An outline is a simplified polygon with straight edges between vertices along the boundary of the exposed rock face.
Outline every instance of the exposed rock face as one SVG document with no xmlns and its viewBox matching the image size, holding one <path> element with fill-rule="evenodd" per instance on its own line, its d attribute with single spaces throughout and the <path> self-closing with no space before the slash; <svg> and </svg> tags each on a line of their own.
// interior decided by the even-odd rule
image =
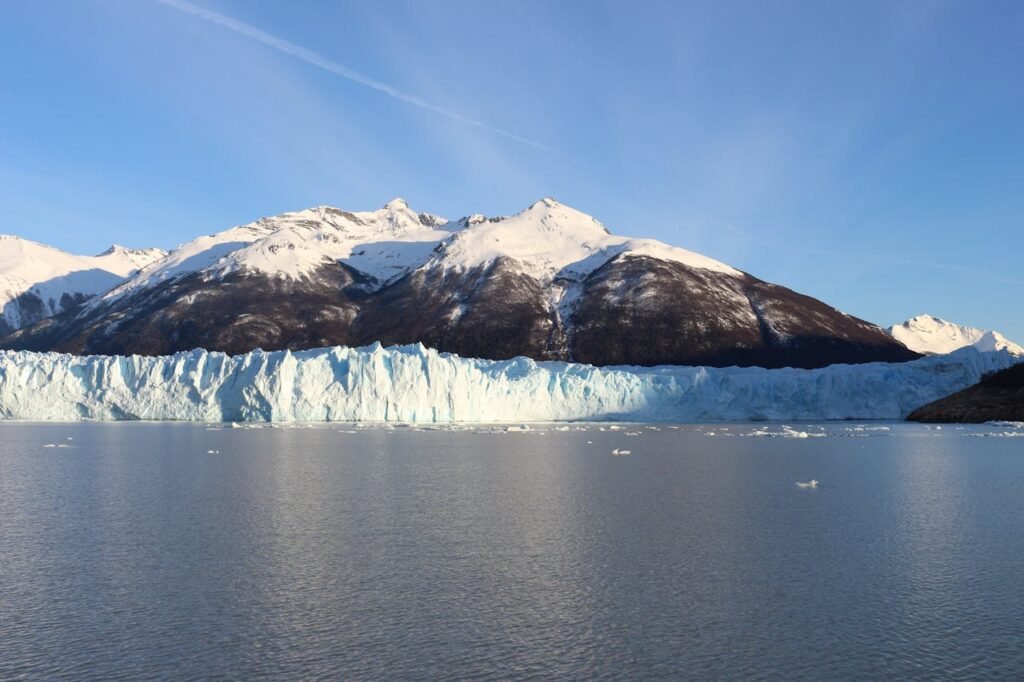
<svg viewBox="0 0 1024 682">
<path fill-rule="evenodd" d="M 901 361 L 917 357 L 879 337 L 877 327 L 846 315 L 814 299 L 745 274 L 735 275 L 691 268 L 681 264 L 644 257 L 624 255 L 616 257 L 594 272 L 584 283 L 579 305 L 571 318 L 568 333 L 573 360 L 595 364 L 698 364 L 718 366 L 741 365 L 816 367 L 838 362 Z"/>
<path fill-rule="evenodd" d="M 264 220 L 190 242 L 120 286 L 74 310 L 11 334 L 1 345 L 5 348 L 87 354 L 166 354 L 197 347 L 237 354 L 253 350 L 300 349 L 324 346 L 416 343 L 470 357 L 501 359 L 518 356 L 606 365 L 629 364 L 745 365 L 817 367 L 839 362 L 902 361 L 919 357 L 876 326 L 847 315 L 815 299 L 763 281 L 714 260 L 658 242 L 614 236 L 591 217 L 547 199 L 510 218 L 486 219 L 476 216 L 453 223 L 429 214 L 415 214 L 399 199 L 374 212 L 356 213 L 320 208 Z"/>
<path fill-rule="evenodd" d="M 986 376 L 976 385 L 924 406 L 912 412 L 908 417 L 909 421 L 952 423 L 981 423 L 989 421 L 1024 421 L 1024 364 L 1020 364 Z"/>
</svg>

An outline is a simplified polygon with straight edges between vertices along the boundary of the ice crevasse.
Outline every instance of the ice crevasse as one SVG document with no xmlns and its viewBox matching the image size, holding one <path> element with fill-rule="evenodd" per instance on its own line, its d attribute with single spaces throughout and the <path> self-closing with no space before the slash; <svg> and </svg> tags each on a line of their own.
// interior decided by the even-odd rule
<svg viewBox="0 0 1024 682">
<path fill-rule="evenodd" d="M 0 351 L 0 417 L 8 419 L 64 421 L 93 420 L 470 422 L 516 422 L 582 420 L 669 421 L 677 422 L 755 420 L 901 419 L 915 408 L 976 383 L 985 373 L 1002 369 L 1021 360 L 1005 351 L 979 352 L 971 348 L 909 362 L 836 365 L 814 370 L 792 369 L 678 367 L 602 367 L 560 362 L 537 362 L 523 357 L 500 361 L 463 358 L 414 345 L 384 348 L 377 344 L 362 348 L 335 347 L 303 351 L 253 352 L 236 356 L 199 350 L 162 357 L 79 356 L 51 353 Z"/>
</svg>

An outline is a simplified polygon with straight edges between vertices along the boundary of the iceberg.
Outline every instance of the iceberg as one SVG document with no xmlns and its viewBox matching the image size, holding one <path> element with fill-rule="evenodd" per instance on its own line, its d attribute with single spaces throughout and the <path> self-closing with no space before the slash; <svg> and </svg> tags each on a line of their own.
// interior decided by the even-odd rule
<svg viewBox="0 0 1024 682">
<path fill-rule="evenodd" d="M 920 406 L 977 383 L 984 373 L 1000 370 L 1021 360 L 1006 351 L 980 352 L 972 348 L 909 362 L 835 365 L 813 370 L 748 367 L 603 367 L 561 362 L 540 362 L 522 357 L 501 361 L 464 358 L 414 345 L 385 348 L 377 344 L 361 348 L 336 347 L 302 351 L 257 351 L 235 356 L 198 350 L 167 356 L 82 356 L 14 351 L 0 351 L 0 418 L 42 421 L 113 420 L 164 420 L 218 422 L 463 422 L 476 423 L 578 421 L 694 422 L 764 420 L 897 420 Z"/>
</svg>

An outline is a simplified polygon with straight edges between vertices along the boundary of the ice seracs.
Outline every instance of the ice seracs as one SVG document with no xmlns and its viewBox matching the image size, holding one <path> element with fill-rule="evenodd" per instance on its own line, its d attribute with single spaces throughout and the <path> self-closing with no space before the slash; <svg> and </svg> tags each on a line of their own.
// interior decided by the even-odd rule
<svg viewBox="0 0 1024 682">
<path fill-rule="evenodd" d="M 976 383 L 985 374 L 1018 362 L 1009 352 L 981 353 L 969 348 L 948 355 L 927 357 L 912 362 L 835 365 L 819 369 L 710 368 L 673 366 L 604 368 L 561 362 L 538 362 L 525 358 L 497 361 L 469 359 L 430 350 L 420 345 L 386 348 L 377 344 L 363 348 L 336 347 L 298 352 L 256 352 L 235 356 L 197 351 L 161 357 L 74 356 L 51 353 L 0 351 L 0 417 L 8 419 L 72 421 L 87 419 L 108 420 L 260 421 L 487 422 L 520 424 L 574 420 L 697 422 L 744 420 L 900 419 L 918 407 Z"/>
<path fill-rule="evenodd" d="M 924 354 L 940 354 L 949 353 L 964 347 L 971 346 L 983 352 L 1006 350 L 1016 355 L 1024 355 L 1024 347 L 1009 340 L 997 332 L 960 325 L 929 315 L 920 315 L 888 328 L 889 334 L 913 351 Z"/>
</svg>

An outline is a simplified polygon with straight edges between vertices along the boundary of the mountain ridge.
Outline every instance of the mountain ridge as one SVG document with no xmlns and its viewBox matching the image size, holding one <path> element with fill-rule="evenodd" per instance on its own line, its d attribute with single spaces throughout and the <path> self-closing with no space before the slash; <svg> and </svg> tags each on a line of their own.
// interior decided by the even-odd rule
<svg viewBox="0 0 1024 682">
<path fill-rule="evenodd" d="M 166 252 L 161 249 L 131 249 L 115 244 L 96 256 L 81 256 L 15 235 L 3 234 L 0 239 L 0 335 L 8 334 L 16 329 L 74 308 L 91 297 L 102 293 L 143 267 L 165 256 Z"/>
<path fill-rule="evenodd" d="M 241 354 L 250 350 L 345 345 L 421 343 L 466 356 L 501 359 L 517 355 L 594 364 L 679 364 L 791 366 L 815 367 L 837 362 L 898 361 L 917 357 L 877 327 L 789 289 L 763 281 L 716 260 L 660 241 L 617 236 L 593 217 L 548 197 L 513 215 L 489 218 L 477 214 L 456 220 L 414 211 L 399 198 L 374 211 L 354 212 L 323 206 L 266 218 L 186 242 L 82 307 L 15 332 L 2 341 L 5 348 L 112 354 L 163 354 L 196 347 Z"/>
</svg>

